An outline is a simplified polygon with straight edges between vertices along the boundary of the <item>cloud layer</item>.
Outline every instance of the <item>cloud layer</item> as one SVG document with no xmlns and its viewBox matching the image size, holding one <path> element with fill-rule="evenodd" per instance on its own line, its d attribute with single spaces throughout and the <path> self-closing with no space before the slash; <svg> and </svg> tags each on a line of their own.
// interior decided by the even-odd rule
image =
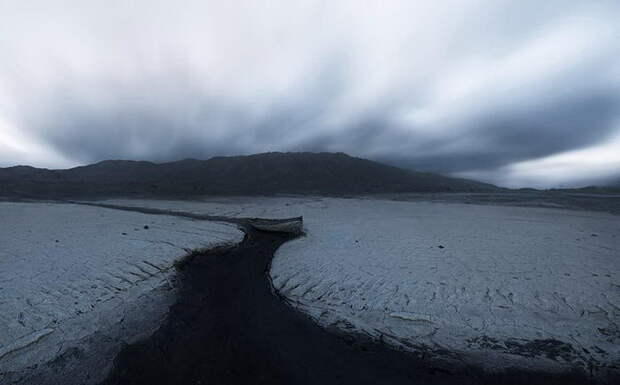
<svg viewBox="0 0 620 385">
<path fill-rule="evenodd" d="M 419 169 L 473 176 L 510 186 L 596 183 L 619 175 L 618 165 L 605 156 L 620 146 L 620 52 L 620 4 L 615 1 L 445 1 L 440 3 L 401 1 L 275 1 L 270 3 L 246 1 L 142 1 L 7 1 L 0 4 L 0 165 L 24 163 L 53 167 L 63 167 L 113 158 L 147 159 L 158 161 L 271 151 L 303 150 L 340 151 Z"/>
</svg>

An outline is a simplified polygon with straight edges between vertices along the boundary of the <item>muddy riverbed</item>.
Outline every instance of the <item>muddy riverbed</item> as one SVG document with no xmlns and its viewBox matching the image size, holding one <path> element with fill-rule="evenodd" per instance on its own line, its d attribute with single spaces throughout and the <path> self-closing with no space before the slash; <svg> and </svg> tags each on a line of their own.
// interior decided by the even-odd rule
<svg viewBox="0 0 620 385">
<path fill-rule="evenodd" d="M 345 334 L 337 330 L 324 330 L 304 314 L 295 310 L 274 292 L 268 274 L 273 255 L 277 248 L 292 237 L 249 230 L 245 240 L 236 247 L 217 249 L 187 261 L 181 273 L 182 282 L 177 303 L 171 309 L 167 322 L 151 337 L 138 343 L 127 346 L 116 358 L 113 370 L 104 384 L 315 384 L 521 384 L 579 384 L 590 383 L 588 376 L 577 373 L 554 374 L 516 371 L 490 374 L 472 366 L 452 369 L 436 364 L 441 357 L 400 351 L 360 335 Z"/>
</svg>

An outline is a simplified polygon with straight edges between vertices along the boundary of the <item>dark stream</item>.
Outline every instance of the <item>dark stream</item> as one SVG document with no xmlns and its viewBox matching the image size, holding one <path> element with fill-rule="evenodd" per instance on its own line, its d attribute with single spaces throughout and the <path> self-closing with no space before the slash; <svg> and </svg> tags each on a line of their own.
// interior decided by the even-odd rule
<svg viewBox="0 0 620 385">
<path fill-rule="evenodd" d="M 512 372 L 494 375 L 486 374 L 476 368 L 461 368 L 457 370 L 437 369 L 431 358 L 395 350 L 381 343 L 323 329 L 305 315 L 293 309 L 272 290 L 268 273 L 273 254 L 291 236 L 247 230 L 246 240 L 234 248 L 215 250 L 187 261 L 181 273 L 181 285 L 177 303 L 171 307 L 168 321 L 150 338 L 124 348 L 115 359 L 114 369 L 104 384 L 345 384 L 581 384 L 590 383 L 588 379 L 575 374 L 552 375 L 527 372 Z"/>
</svg>

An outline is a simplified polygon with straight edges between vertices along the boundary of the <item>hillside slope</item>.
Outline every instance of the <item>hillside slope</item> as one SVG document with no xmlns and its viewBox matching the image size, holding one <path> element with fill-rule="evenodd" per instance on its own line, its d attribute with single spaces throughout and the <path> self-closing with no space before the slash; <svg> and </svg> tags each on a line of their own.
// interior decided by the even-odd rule
<svg viewBox="0 0 620 385">
<path fill-rule="evenodd" d="M 15 196 L 36 198 L 102 196 L 144 196 L 159 197 L 209 195 L 255 195 L 283 193 L 310 194 L 351 194 L 413 192 L 484 191 L 497 190 L 495 186 L 474 181 L 447 177 L 435 174 L 414 172 L 339 153 L 266 153 L 247 156 L 215 157 L 208 160 L 195 160 L 191 159 L 159 164 L 149 162 L 112 160 L 65 170 L 51 170 L 20 166 L 0 169 L 0 196 Z"/>
</svg>

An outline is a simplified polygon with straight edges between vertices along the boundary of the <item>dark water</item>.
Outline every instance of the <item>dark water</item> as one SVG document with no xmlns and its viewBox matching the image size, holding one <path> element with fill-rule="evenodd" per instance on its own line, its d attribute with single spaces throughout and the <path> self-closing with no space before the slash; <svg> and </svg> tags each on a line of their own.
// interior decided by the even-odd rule
<svg viewBox="0 0 620 385">
<path fill-rule="evenodd" d="M 280 245 L 289 239 L 287 236 L 250 231 L 244 242 L 235 248 L 218 250 L 194 258 L 184 266 L 178 302 L 172 307 L 168 321 L 149 339 L 128 346 L 116 357 L 114 369 L 104 384 L 360 384 L 592 384 L 586 377 L 568 373 L 558 376 L 526 372 L 515 372 L 498 375 L 487 375 L 475 368 L 463 368 L 451 371 L 434 367 L 431 360 L 422 356 L 395 350 L 382 344 L 329 332 L 319 327 L 306 316 L 292 309 L 272 292 L 268 272 L 273 254 Z"/>
</svg>

